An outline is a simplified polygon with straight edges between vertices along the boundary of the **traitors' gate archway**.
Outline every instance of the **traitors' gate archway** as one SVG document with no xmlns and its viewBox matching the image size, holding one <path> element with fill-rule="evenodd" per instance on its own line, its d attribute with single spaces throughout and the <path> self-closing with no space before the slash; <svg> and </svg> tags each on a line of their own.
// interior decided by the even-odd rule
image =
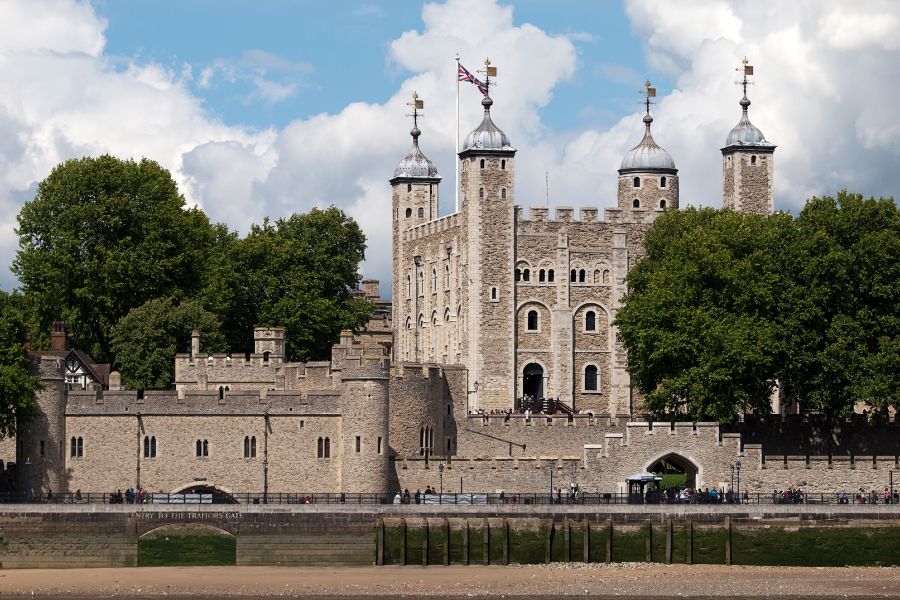
<svg viewBox="0 0 900 600">
<path fill-rule="evenodd" d="M 697 489 L 698 476 L 700 468 L 694 461 L 675 452 L 670 452 L 651 461 L 647 466 L 645 471 L 656 474 L 667 475 L 678 475 L 683 474 L 685 477 L 685 487 Z"/>
</svg>

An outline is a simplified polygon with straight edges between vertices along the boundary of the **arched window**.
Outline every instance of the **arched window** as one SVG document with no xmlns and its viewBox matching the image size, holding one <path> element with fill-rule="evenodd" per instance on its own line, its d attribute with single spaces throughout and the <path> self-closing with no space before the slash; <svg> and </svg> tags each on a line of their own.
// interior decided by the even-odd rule
<svg viewBox="0 0 900 600">
<path fill-rule="evenodd" d="M 220 400 L 224 399 L 224 388 L 223 386 L 219 386 L 218 390 L 219 394 L 219 398 Z"/>
<path fill-rule="evenodd" d="M 498 299 L 498 295 L 497 288 L 492 286 L 491 291 L 491 300 L 497 301 L 496 300 Z"/>
<path fill-rule="evenodd" d="M 530 310 L 527 315 L 527 331 L 537 331 L 539 324 L 539 316 L 537 310 Z"/>
<path fill-rule="evenodd" d="M 202 441 L 198 439 L 196 442 L 196 456 L 201 458 L 202 454 Z"/>
<path fill-rule="evenodd" d="M 521 279 L 521 270 L 518 268 L 515 269 L 514 278 L 516 282 L 519 282 Z"/>
<path fill-rule="evenodd" d="M 596 366 L 592 365 L 586 365 L 584 372 L 584 391 L 598 391 L 598 370 Z"/>
<path fill-rule="evenodd" d="M 577 271 L 576 269 L 572 269 L 570 275 L 570 281 L 572 282 L 576 282 L 577 280 Z"/>
<path fill-rule="evenodd" d="M 660 179 L 660 187 L 663 188 L 667 187 L 667 178 L 664 176 L 663 175 Z"/>
<path fill-rule="evenodd" d="M 640 208 L 640 202 L 637 198 L 633 200 L 633 208 Z"/>
<path fill-rule="evenodd" d="M 505 169 L 506 167 L 506 160 L 504 159 L 502 160 L 501 161 L 501 169 Z"/>
<path fill-rule="evenodd" d="M 84 454 L 84 441 L 82 437 L 78 437 L 77 440 L 77 457 L 81 458 Z"/>
<path fill-rule="evenodd" d="M 579 283 L 584 283 L 586 279 L 586 273 L 585 269 L 580 269 L 578 273 L 578 277 Z"/>
<path fill-rule="evenodd" d="M 152 442 L 150 436 L 145 436 L 143 442 L 143 458 L 155 458 L 155 437 L 152 438 Z"/>
<path fill-rule="evenodd" d="M 450 271 L 450 267 L 449 260 L 448 262 L 445 266 L 445 289 L 449 290 L 450 288 L 451 282 Z"/>
<path fill-rule="evenodd" d="M 324 458 L 328 459 L 329 457 L 330 459 L 330 438 L 325 436 L 324 441 Z"/>
<path fill-rule="evenodd" d="M 547 276 L 548 282 L 554 282 L 554 269 L 549 269 L 548 272 Z"/>
<path fill-rule="evenodd" d="M 602 277 L 601 273 L 599 269 L 595 269 L 593 273 L 593 283 L 598 284 L 596 283 L 601 283 L 601 279 Z"/>
<path fill-rule="evenodd" d="M 437 291 L 438 281 L 436 268 L 432 268 L 432 291 L 435 292 Z"/>
<path fill-rule="evenodd" d="M 659 208 L 664 209 L 666 208 L 666 201 L 665 199 L 661 199 L 659 202 Z"/>
<path fill-rule="evenodd" d="M 243 455 L 245 459 L 250 457 L 250 440 L 249 436 L 245 436 L 244 441 L 244 451 Z"/>
<path fill-rule="evenodd" d="M 756 155 L 752 155 L 751 158 L 750 164 L 754 167 L 757 163 L 757 159 Z"/>
<path fill-rule="evenodd" d="M 206 457 L 209 455 L 209 445 L 208 440 L 204 439 L 203 442 L 203 449 L 202 447 L 203 452 L 203 456 Z"/>
<path fill-rule="evenodd" d="M 585 315 L 585 331 L 596 331 L 596 313 L 593 311 L 587 311 Z"/>
<path fill-rule="evenodd" d="M 412 188 L 411 184 L 408 184 L 407 187 L 407 191 L 410 192 L 411 192 Z"/>
<path fill-rule="evenodd" d="M 72 436 L 70 442 L 70 457 L 75 458 L 77 455 L 77 444 L 76 437 Z"/>
<path fill-rule="evenodd" d="M 506 188 L 502 188 L 501 191 L 501 197 L 502 199 L 506 199 L 507 197 L 507 192 Z"/>
<path fill-rule="evenodd" d="M 484 199 L 484 189 L 485 188 L 481 187 L 479 189 L 479 199 Z"/>
<path fill-rule="evenodd" d="M 522 277 L 523 281 L 527 282 L 530 281 L 530 270 L 526 268 L 527 269 L 524 269 L 522 273 Z"/>
<path fill-rule="evenodd" d="M 610 273 L 608 269 L 604 269 L 606 270 L 603 270 L 602 279 L 602 283 L 605 284 L 609 284 L 610 282 Z"/>
<path fill-rule="evenodd" d="M 265 351 L 264 353 L 263 351 L 263 361 L 264 363 L 268 363 L 270 358 L 270 353 L 269 351 Z"/>
<path fill-rule="evenodd" d="M 539 282 L 543 283 L 544 281 L 545 283 L 546 276 L 546 272 L 544 269 L 540 269 L 539 272 Z"/>
<path fill-rule="evenodd" d="M 407 208 L 405 214 L 406 218 L 410 218 L 412 215 L 412 208 Z"/>
<path fill-rule="evenodd" d="M 412 288 L 411 280 L 411 276 L 407 274 L 407 298 L 411 298 L 412 296 L 412 291 L 411 286 Z"/>
<path fill-rule="evenodd" d="M 640 178 L 638 177 L 634 177 L 633 180 L 633 187 L 636 188 L 640 187 Z"/>
<path fill-rule="evenodd" d="M 317 458 L 324 458 L 324 438 L 320 437 L 317 440 Z"/>
<path fill-rule="evenodd" d="M 482 159 L 480 161 L 480 168 L 483 169 L 485 168 L 485 161 L 486 160 Z"/>
<path fill-rule="evenodd" d="M 423 273 L 418 271 L 417 276 L 417 292 L 419 296 L 424 296 L 424 290 Z"/>
<path fill-rule="evenodd" d="M 256 440 L 255 436 L 251 436 L 250 441 L 250 457 L 255 459 L 256 455 Z"/>
<path fill-rule="evenodd" d="M 419 207 L 417 213 L 418 218 L 424 218 L 424 209 L 423 207 Z"/>
</svg>

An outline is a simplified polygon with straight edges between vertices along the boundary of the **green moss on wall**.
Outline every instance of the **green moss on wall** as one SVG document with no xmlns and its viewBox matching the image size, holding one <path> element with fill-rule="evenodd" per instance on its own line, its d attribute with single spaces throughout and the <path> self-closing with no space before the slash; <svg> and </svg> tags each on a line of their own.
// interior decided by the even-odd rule
<svg viewBox="0 0 900 600">
<path fill-rule="evenodd" d="M 138 566 L 209 566 L 236 565 L 236 541 L 234 537 L 226 535 L 202 534 L 195 535 L 177 535 L 139 538 L 138 543 Z"/>
</svg>

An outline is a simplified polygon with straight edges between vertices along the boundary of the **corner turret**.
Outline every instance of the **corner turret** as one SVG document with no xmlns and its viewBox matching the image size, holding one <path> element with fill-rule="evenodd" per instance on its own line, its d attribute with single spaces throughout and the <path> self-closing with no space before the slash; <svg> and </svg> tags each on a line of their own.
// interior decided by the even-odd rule
<svg viewBox="0 0 900 600">
<path fill-rule="evenodd" d="M 748 110 L 751 103 L 747 96 L 747 86 L 751 84 L 747 77 L 754 74 L 753 68 L 745 57 L 737 70 L 742 73 L 742 80 L 736 82 L 743 87 L 743 96 L 739 103 L 742 108 L 742 115 L 738 123 L 728 134 L 725 145 L 721 150 L 723 157 L 723 207 L 741 212 L 766 215 L 774 213 L 774 151 L 776 146 L 767 141 L 761 131 L 749 121 Z"/>
</svg>

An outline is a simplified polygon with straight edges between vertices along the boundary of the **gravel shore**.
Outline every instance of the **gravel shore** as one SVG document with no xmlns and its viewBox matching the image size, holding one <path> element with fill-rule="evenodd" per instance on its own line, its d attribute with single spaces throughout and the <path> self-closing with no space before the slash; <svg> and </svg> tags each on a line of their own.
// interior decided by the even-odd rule
<svg viewBox="0 0 900 600">
<path fill-rule="evenodd" d="M 708 596 L 740 598 L 773 597 L 813 598 L 876 597 L 900 598 L 900 568 L 816 568 L 720 566 L 716 565 L 667 565 L 642 563 L 588 564 L 559 564 L 533 566 L 333 567 L 178 567 L 52 570 L 13 570 L 0 572 L 0 597 L 143 597 L 193 597 L 228 598 L 368 596 L 453 598 L 479 596 L 536 598 L 574 596 L 608 597 L 637 596 L 663 598 Z"/>
</svg>

